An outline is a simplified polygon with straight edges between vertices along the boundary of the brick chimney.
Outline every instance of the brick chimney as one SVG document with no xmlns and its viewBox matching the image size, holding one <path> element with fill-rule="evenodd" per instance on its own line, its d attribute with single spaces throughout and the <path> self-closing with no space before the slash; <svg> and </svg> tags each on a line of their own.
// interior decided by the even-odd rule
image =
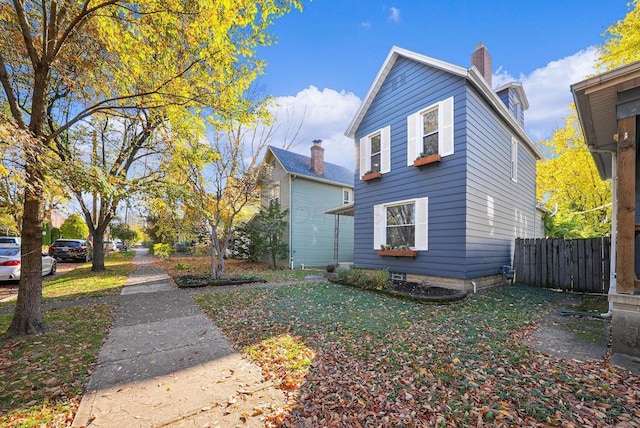
<svg viewBox="0 0 640 428">
<path fill-rule="evenodd" d="M 313 145 L 311 148 L 311 161 L 310 170 L 319 175 L 324 175 L 324 149 L 321 145 L 322 140 L 313 140 Z"/>
<path fill-rule="evenodd" d="M 492 89 L 492 60 L 490 55 L 487 49 L 482 42 L 476 46 L 476 50 L 472 53 L 471 58 L 471 62 L 473 66 L 475 66 L 487 82 Z"/>
</svg>

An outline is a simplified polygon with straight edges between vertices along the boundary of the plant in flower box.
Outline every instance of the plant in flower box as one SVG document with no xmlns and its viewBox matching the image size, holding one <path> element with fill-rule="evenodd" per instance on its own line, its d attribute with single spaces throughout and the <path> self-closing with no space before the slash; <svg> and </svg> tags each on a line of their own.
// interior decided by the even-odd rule
<svg viewBox="0 0 640 428">
<path fill-rule="evenodd" d="M 439 154 L 432 151 L 428 151 L 426 152 L 422 152 L 414 161 L 413 165 L 416 166 L 420 166 L 432 163 L 439 162 L 440 162 L 441 158 Z"/>
<path fill-rule="evenodd" d="M 372 180 L 375 179 L 380 178 L 382 174 L 381 173 L 380 171 L 376 171 L 370 170 L 366 172 L 365 172 L 363 176 L 360 178 L 364 181 Z"/>
</svg>

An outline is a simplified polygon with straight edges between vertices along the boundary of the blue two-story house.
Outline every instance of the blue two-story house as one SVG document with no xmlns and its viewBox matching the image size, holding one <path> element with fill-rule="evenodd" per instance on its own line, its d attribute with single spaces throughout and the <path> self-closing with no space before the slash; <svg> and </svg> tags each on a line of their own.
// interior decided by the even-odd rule
<svg viewBox="0 0 640 428">
<path fill-rule="evenodd" d="M 524 111 L 529 107 L 522 85 L 514 82 L 493 90 L 491 86 L 491 59 L 486 48 L 481 43 L 472 55 L 472 68 L 465 68 L 396 47 L 392 48 L 345 134 L 355 140 L 356 154 L 354 230 L 354 263 L 373 269 L 387 268 L 395 278 L 463 289 L 481 288 L 501 282 L 503 266 L 511 264 L 515 238 L 541 237 L 541 216 L 536 207 L 536 162 L 543 155 L 524 130 Z"/>
</svg>

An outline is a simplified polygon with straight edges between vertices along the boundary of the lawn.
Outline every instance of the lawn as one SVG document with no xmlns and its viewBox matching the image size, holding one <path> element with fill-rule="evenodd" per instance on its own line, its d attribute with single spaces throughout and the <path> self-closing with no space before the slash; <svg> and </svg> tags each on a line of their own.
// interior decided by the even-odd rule
<svg viewBox="0 0 640 428">
<path fill-rule="evenodd" d="M 134 267 L 132 259 L 135 252 L 131 251 L 126 253 L 113 253 L 105 257 L 105 271 L 96 273 L 91 271 L 91 263 L 87 263 L 59 277 L 43 282 L 43 295 L 44 301 L 53 300 L 62 300 L 80 298 L 91 298 L 118 295 L 126 280 Z"/>
<path fill-rule="evenodd" d="M 225 333 L 237 349 L 258 363 L 269 377 L 288 394 L 289 402 L 274 422 L 287 426 L 441 426 L 445 427 L 480 426 L 640 426 L 640 378 L 628 372 L 612 368 L 603 361 L 581 362 L 548 357 L 523 346 L 522 339 L 544 313 L 560 303 L 567 296 L 561 293 L 521 286 L 501 287 L 473 295 L 459 303 L 440 306 L 420 304 L 328 283 L 317 283 L 197 295 L 197 302 Z"/>
<path fill-rule="evenodd" d="M 91 298 L 118 294 L 133 266 L 132 254 L 113 254 L 105 260 L 106 272 L 92 273 L 90 264 L 83 265 L 72 271 L 43 282 L 43 298 L 45 302 L 75 299 L 88 299 L 75 305 L 42 312 L 49 329 L 45 335 L 23 336 L 12 339 L 0 339 L 0 427 L 63 427 L 70 426 L 101 346 L 105 339 L 111 322 L 114 304 L 92 304 Z M 0 332 L 6 331 L 12 320 L 12 314 L 0 315 Z"/>
</svg>

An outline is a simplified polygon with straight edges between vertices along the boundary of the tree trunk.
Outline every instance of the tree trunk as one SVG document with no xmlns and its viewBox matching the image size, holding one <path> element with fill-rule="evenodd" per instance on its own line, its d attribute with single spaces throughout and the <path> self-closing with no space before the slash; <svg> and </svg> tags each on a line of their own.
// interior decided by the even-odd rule
<svg viewBox="0 0 640 428">
<path fill-rule="evenodd" d="M 42 186 L 44 178 L 42 174 L 43 169 L 41 164 L 46 146 L 42 139 L 42 131 L 45 118 L 46 92 L 49 69 L 48 64 L 41 62 L 34 65 L 34 81 L 29 128 L 33 140 L 25 144 L 26 165 L 25 170 L 26 181 L 25 185 L 24 208 L 22 223 L 21 264 L 21 278 L 19 284 L 18 296 L 13 319 L 6 333 L 9 337 L 28 334 L 37 334 L 45 332 L 47 328 L 42 313 L 42 240 L 44 201 L 44 194 Z"/>
<path fill-rule="evenodd" d="M 217 235 L 217 228 L 214 224 L 210 224 L 211 228 L 210 237 L 212 249 L 211 262 L 211 271 L 212 279 L 220 279 L 222 275 L 224 267 L 224 261 L 223 252 L 220 241 Z"/>
<path fill-rule="evenodd" d="M 38 173 L 33 171 L 27 171 L 36 174 L 36 178 L 30 181 L 34 184 L 25 188 L 24 212 L 22 226 L 22 238 L 21 251 L 22 255 L 21 266 L 21 275 L 17 301 L 12 322 L 6 333 L 10 337 L 28 334 L 38 334 L 46 331 L 46 326 L 42 313 L 42 214 L 42 191 L 39 185 Z"/>
<path fill-rule="evenodd" d="M 104 234 L 102 233 L 96 232 L 93 237 L 93 249 L 92 272 L 100 272 L 106 270 L 104 260 L 105 260 L 104 243 Z"/>
</svg>

